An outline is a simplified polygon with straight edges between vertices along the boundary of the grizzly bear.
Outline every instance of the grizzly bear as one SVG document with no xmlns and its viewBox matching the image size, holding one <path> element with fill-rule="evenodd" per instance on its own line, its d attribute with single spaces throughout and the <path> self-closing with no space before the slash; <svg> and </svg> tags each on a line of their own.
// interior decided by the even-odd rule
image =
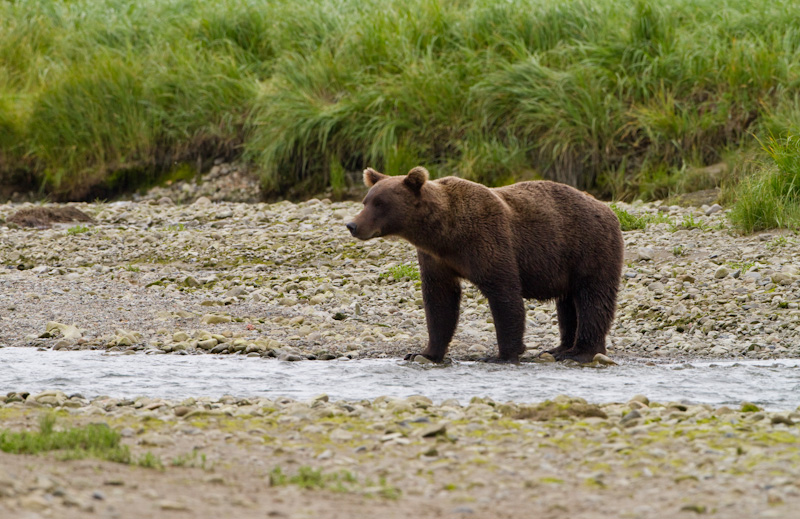
<svg viewBox="0 0 800 519">
<path fill-rule="evenodd" d="M 624 244 L 619 222 L 612 210 L 604 204 L 569 186 L 549 181 L 528 181 L 493 189 L 458 177 L 447 177 L 431 181 L 425 167 L 414 167 L 406 176 L 389 176 L 369 168 L 364 171 L 364 183 L 370 188 L 363 202 L 364 208 L 346 227 L 354 237 L 363 240 L 394 235 L 409 241 L 417 250 L 429 340 L 426 348 L 419 354 L 437 363 L 443 360 L 457 325 L 461 293 L 460 279 L 465 279 L 474 284 L 487 298 L 496 329 L 499 357 L 484 359 L 493 362 L 516 362 L 526 349 L 523 340 L 526 316 L 523 299 L 556 300 L 561 345 L 548 351 L 558 360 L 573 359 L 581 363 L 591 361 L 597 353 L 605 353 L 605 339 L 613 321 L 624 253 Z M 405 359 L 412 360 L 417 353 L 410 353 Z"/>
</svg>

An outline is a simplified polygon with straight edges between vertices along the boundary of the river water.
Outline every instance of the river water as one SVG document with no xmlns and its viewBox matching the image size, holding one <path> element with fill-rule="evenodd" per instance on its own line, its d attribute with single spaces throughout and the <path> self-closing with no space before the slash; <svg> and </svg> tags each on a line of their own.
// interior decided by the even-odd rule
<svg viewBox="0 0 800 519">
<path fill-rule="evenodd" d="M 800 405 L 800 359 L 757 361 L 727 361 L 648 366 L 636 363 L 600 368 L 567 367 L 557 364 L 496 365 L 470 362 L 458 362 L 448 366 L 422 366 L 393 359 L 288 362 L 239 356 L 187 355 L 125 355 L 94 351 L 44 351 L 31 348 L 2 348 L 0 352 L 0 392 L 19 391 L 39 392 L 48 389 L 57 389 L 69 394 L 79 393 L 89 398 L 104 395 L 119 397 L 149 396 L 176 399 L 192 396 L 263 396 L 271 398 L 283 396 L 301 400 L 324 393 L 337 400 L 373 399 L 382 395 L 401 397 L 422 394 L 437 403 L 452 398 L 466 404 L 473 396 L 490 397 L 496 401 L 539 402 L 563 394 L 582 397 L 591 402 L 625 402 L 636 394 L 644 394 L 654 401 L 738 405 L 743 401 L 750 401 L 771 410 L 793 410 Z"/>
</svg>

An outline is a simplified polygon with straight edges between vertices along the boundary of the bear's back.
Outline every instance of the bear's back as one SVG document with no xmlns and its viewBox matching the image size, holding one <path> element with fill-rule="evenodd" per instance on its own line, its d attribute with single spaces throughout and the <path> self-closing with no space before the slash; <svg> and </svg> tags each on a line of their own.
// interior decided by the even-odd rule
<svg viewBox="0 0 800 519">
<path fill-rule="evenodd" d="M 590 228 L 596 227 L 596 225 L 618 227 L 618 222 L 613 212 L 605 204 L 582 192 L 567 185 L 548 181 L 528 181 L 492 189 L 496 194 L 503 199 L 514 212 L 514 219 L 521 223 L 542 223 L 542 219 L 551 220 L 553 224 L 577 225 Z"/>
<path fill-rule="evenodd" d="M 544 286 L 528 287 L 528 292 L 535 293 L 537 298 L 547 298 L 569 285 L 578 277 L 602 275 L 597 269 L 603 270 L 611 278 L 618 278 L 624 253 L 624 244 L 619 223 L 613 211 L 604 204 L 576 189 L 566 185 L 548 181 L 532 181 L 519 183 L 492 190 L 511 208 L 512 229 L 521 271 L 544 273 L 550 290 Z M 537 283 L 542 283 L 542 277 L 537 276 Z"/>
</svg>

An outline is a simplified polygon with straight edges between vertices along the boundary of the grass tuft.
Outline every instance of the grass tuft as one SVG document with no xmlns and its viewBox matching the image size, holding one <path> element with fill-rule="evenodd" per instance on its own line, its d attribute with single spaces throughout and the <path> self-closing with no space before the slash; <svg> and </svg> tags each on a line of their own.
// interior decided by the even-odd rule
<svg viewBox="0 0 800 519">
<path fill-rule="evenodd" d="M 388 272 L 383 273 L 378 277 L 383 278 L 393 277 L 396 281 L 405 278 L 416 281 L 420 279 L 420 272 L 416 266 L 409 264 L 402 264 L 391 267 Z"/>
<path fill-rule="evenodd" d="M 150 468 L 158 470 L 164 470 L 164 466 L 163 463 L 159 457 L 148 451 L 136 460 L 135 464 L 141 467 L 146 468 Z"/>
<path fill-rule="evenodd" d="M 674 222 L 670 225 L 670 229 L 673 233 L 679 230 L 688 230 L 699 229 L 703 231 L 709 230 L 711 228 L 706 223 L 695 219 L 693 215 L 689 214 L 685 214 L 682 220 L 678 222 Z"/>
<path fill-rule="evenodd" d="M 39 418 L 39 432 L 14 432 L 6 430 L 0 431 L 0 451 L 16 454 L 38 454 L 43 452 L 58 451 L 63 459 L 70 459 L 97 458 L 126 464 L 131 462 L 131 455 L 128 447 L 120 444 L 121 437 L 119 433 L 113 430 L 104 424 L 90 424 L 84 427 L 59 430 L 55 429 L 56 419 L 55 414 L 44 414 Z"/>
<path fill-rule="evenodd" d="M 87 233 L 91 231 L 91 228 L 87 226 L 81 225 L 77 225 L 67 229 L 67 234 L 70 235 L 75 235 L 80 234 Z"/>
<path fill-rule="evenodd" d="M 646 214 L 638 215 L 633 214 L 621 208 L 613 203 L 610 206 L 616 215 L 620 223 L 622 231 L 640 230 L 645 229 L 648 224 L 666 223 L 670 221 L 666 216 Z"/>
<path fill-rule="evenodd" d="M 295 485 L 305 489 L 328 489 L 341 492 L 347 491 L 351 487 L 357 484 L 358 480 L 351 472 L 343 470 L 330 473 L 324 473 L 320 470 L 305 466 L 301 466 L 296 474 L 292 475 L 285 475 L 280 467 L 275 467 L 270 473 L 270 486 Z"/>
</svg>

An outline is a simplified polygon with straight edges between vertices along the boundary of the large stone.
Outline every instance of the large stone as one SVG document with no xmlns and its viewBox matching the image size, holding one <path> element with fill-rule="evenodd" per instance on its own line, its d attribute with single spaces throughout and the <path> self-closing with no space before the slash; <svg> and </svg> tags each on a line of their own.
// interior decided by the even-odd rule
<svg viewBox="0 0 800 519">
<path fill-rule="evenodd" d="M 598 364 L 605 365 L 616 365 L 618 364 L 609 357 L 601 353 L 597 353 L 593 358 L 593 362 L 597 362 Z"/>
<path fill-rule="evenodd" d="M 423 365 L 432 364 L 434 364 L 434 362 L 426 357 L 422 355 L 415 355 L 413 358 L 413 362 Z"/>
<path fill-rule="evenodd" d="M 771 277 L 771 281 L 776 284 L 782 285 L 786 285 L 790 284 L 794 282 L 796 278 L 792 273 L 782 271 L 774 273 Z"/>
<path fill-rule="evenodd" d="M 29 395 L 26 401 L 32 401 L 42 405 L 57 406 L 62 406 L 68 399 L 64 392 L 56 390 L 47 390 L 35 395 Z"/>
<path fill-rule="evenodd" d="M 197 342 L 197 347 L 201 349 L 208 350 L 212 350 L 216 345 L 217 347 L 218 342 L 216 339 L 210 338 L 211 339 L 201 340 Z"/>
<path fill-rule="evenodd" d="M 730 268 L 724 265 L 720 265 L 715 271 L 714 275 L 715 279 L 722 279 L 730 275 L 732 271 L 731 270 Z"/>
<path fill-rule="evenodd" d="M 232 317 L 228 315 L 210 314 L 206 314 L 202 317 L 201 322 L 205 324 L 214 324 L 227 323 L 232 321 Z"/>
<path fill-rule="evenodd" d="M 244 287 L 240 286 L 237 286 L 233 287 L 222 296 L 226 298 L 231 297 L 241 297 L 242 295 L 246 295 L 246 290 Z"/>
<path fill-rule="evenodd" d="M 188 287 L 196 288 L 202 286 L 202 282 L 201 284 L 195 277 L 191 276 L 186 276 L 183 280 L 182 284 Z"/>
<path fill-rule="evenodd" d="M 46 330 L 50 335 L 60 334 L 64 339 L 73 340 L 81 338 L 82 334 L 76 326 L 59 323 L 54 321 L 51 321 L 46 324 Z"/>
<path fill-rule="evenodd" d="M 418 429 L 415 433 L 416 436 L 423 438 L 431 438 L 439 436 L 446 436 L 447 425 L 445 421 L 440 423 Z"/>
<path fill-rule="evenodd" d="M 640 261 L 649 261 L 654 259 L 655 255 L 655 250 L 651 248 L 647 247 L 642 247 L 637 250 L 636 255 L 636 259 Z"/>
<path fill-rule="evenodd" d="M 551 354 L 547 352 L 543 352 L 536 357 L 535 357 L 534 361 L 540 363 L 552 363 L 556 362 L 556 361 L 555 357 Z"/>
<path fill-rule="evenodd" d="M 628 426 L 633 425 L 632 421 L 633 422 L 643 417 L 642 415 L 637 409 L 633 409 L 622 417 L 620 420 L 620 424 L 624 426 Z"/>
</svg>

